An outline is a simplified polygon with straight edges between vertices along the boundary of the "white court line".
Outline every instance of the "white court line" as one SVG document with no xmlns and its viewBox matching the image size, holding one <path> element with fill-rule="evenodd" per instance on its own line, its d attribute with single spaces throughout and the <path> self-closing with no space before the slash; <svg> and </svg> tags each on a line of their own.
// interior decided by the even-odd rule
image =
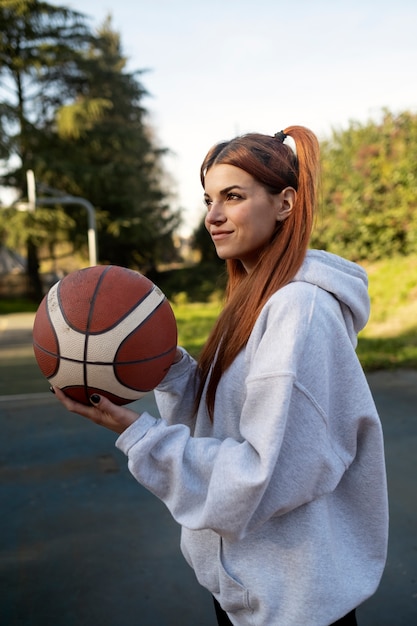
<svg viewBox="0 0 417 626">
<path fill-rule="evenodd" d="M 36 400 L 49 399 L 53 399 L 53 394 L 50 392 L 40 392 L 38 393 L 21 394 L 11 395 L 0 395 L 0 402 L 5 401 L 3 402 L 20 401 Z"/>
</svg>

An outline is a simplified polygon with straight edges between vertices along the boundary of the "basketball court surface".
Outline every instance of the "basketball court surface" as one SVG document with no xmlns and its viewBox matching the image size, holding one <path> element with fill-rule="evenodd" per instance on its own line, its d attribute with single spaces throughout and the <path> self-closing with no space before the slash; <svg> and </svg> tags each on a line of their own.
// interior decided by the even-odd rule
<svg viewBox="0 0 417 626">
<path fill-rule="evenodd" d="M 136 483 L 127 470 L 125 457 L 114 447 L 115 435 L 66 412 L 49 391 L 21 395 L 4 393 L 0 398 L 0 497 L 1 523 L 0 546 L 0 623 L 6 626 L 216 626 L 210 595 L 199 586 L 179 551 L 179 530 L 162 503 Z M 384 426 L 390 499 L 391 528 L 388 561 L 379 591 L 357 611 L 359 626 L 413 626 L 417 619 L 417 371 L 373 373 L 367 376 Z M 31 342 L 29 322 L 26 328 L 0 328 L 0 365 L 5 365 L 4 355 Z M 136 405 L 155 413 L 154 397 L 150 394 Z"/>
</svg>

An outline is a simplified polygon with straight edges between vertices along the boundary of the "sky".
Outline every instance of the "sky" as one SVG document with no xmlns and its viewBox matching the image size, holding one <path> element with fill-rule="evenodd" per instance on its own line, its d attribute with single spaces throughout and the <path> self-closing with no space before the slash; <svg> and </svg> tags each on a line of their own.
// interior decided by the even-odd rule
<svg viewBox="0 0 417 626">
<path fill-rule="evenodd" d="M 49 0 L 51 4 L 65 6 L 88 15 L 91 28 L 97 28 L 111 14 L 113 28 L 120 33 L 122 52 L 128 58 L 127 71 L 145 70 L 140 79 L 149 95 L 143 102 L 160 146 L 171 151 L 165 165 L 173 180 L 172 190 L 177 193 L 177 206 L 183 207 L 184 233 L 191 232 L 200 221 L 204 211 L 199 176 L 200 165 L 208 149 L 217 142 L 247 132 L 274 133 L 293 124 L 308 126 L 321 139 L 329 138 L 333 130 L 345 130 L 352 121 L 363 123 L 379 120 L 384 107 L 395 114 L 406 110 L 417 113 L 417 2 L 413 0 L 253 0 L 61 0 Z"/>
</svg>

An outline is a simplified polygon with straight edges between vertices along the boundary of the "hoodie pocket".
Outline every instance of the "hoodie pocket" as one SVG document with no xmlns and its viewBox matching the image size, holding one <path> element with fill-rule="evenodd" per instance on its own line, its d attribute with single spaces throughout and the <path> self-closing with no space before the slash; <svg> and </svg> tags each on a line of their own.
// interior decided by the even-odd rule
<svg viewBox="0 0 417 626">
<path fill-rule="evenodd" d="M 233 576 L 228 572 L 227 567 L 224 563 L 223 539 L 215 531 L 207 530 L 193 531 L 182 527 L 181 540 L 181 550 L 188 563 L 194 570 L 198 582 L 215 596 L 225 611 L 232 613 L 244 610 L 250 610 L 248 590 Z"/>
<path fill-rule="evenodd" d="M 223 546 L 223 539 L 219 536 L 219 553 L 218 557 L 219 585 L 219 592 L 213 594 L 226 612 L 235 613 L 242 610 L 251 610 L 249 599 L 249 591 L 234 577 L 228 572 L 224 563 Z"/>
</svg>

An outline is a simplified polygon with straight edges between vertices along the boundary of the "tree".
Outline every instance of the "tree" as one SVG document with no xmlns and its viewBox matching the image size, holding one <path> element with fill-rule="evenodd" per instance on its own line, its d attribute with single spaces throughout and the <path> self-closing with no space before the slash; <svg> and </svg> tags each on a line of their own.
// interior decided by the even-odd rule
<svg viewBox="0 0 417 626">
<path fill-rule="evenodd" d="M 170 197 L 163 184 L 165 176 L 162 165 L 163 149 L 157 147 L 142 102 L 147 93 L 138 79 L 140 72 L 130 74 L 125 71 L 126 60 L 121 53 L 119 35 L 112 31 L 109 19 L 96 36 L 91 33 L 82 14 L 35 0 L 0 0 L 0 89 L 5 96 L 0 111 L 0 155 L 18 158 L 18 166 L 12 166 L 10 161 L 2 183 L 17 187 L 25 195 L 25 172 L 32 168 L 42 185 L 87 198 L 97 209 L 100 232 L 99 245 L 100 260 L 150 270 L 164 257 L 174 254 L 172 234 L 179 222 L 179 213 L 168 210 Z M 85 246 L 86 217 L 82 209 L 75 205 L 67 210 L 57 208 L 57 222 L 76 248 Z M 41 216 L 37 209 L 36 215 L 29 215 L 24 219 L 15 215 L 22 236 L 27 236 L 28 257 L 34 290 L 39 298 L 38 255 L 39 237 L 34 238 L 34 224 Z M 9 220 L 3 231 L 10 234 L 14 222 Z M 53 240 L 53 233 L 49 233 L 49 245 Z"/>
<path fill-rule="evenodd" d="M 0 75 L 3 104 L 1 109 L 3 126 L 6 130 L 9 142 L 8 157 L 16 156 L 29 168 L 33 167 L 36 154 L 37 131 L 42 128 L 45 122 L 53 117 L 56 107 L 70 98 L 74 88 L 83 78 L 78 69 L 82 53 L 91 43 L 92 37 L 82 15 L 63 7 L 58 7 L 34 0 L 0 0 Z M 16 169 L 15 175 L 5 179 L 15 183 L 19 187 L 24 188 L 23 171 Z"/>
<path fill-rule="evenodd" d="M 224 261 L 219 258 L 210 236 L 205 225 L 205 219 L 203 217 L 195 229 L 192 235 L 192 246 L 199 254 L 201 264 L 207 264 L 212 265 L 215 271 L 218 271 L 218 267 L 224 265 Z"/>
<path fill-rule="evenodd" d="M 58 113 L 58 129 L 60 137 L 66 144 L 66 152 L 71 158 L 66 167 L 73 185 L 73 193 L 87 197 L 101 210 L 100 231 L 100 258 L 108 262 L 137 267 L 147 272 L 155 269 L 158 262 L 175 254 L 172 235 L 179 223 L 179 213 L 171 210 L 169 206 L 170 194 L 163 182 L 167 178 L 162 165 L 162 158 L 167 151 L 158 147 L 147 118 L 143 103 L 147 93 L 139 79 L 143 72 L 128 73 L 125 69 L 126 61 L 122 54 L 119 34 L 113 31 L 109 17 L 99 30 L 84 66 L 84 71 L 87 78 L 87 87 L 71 104 L 61 108 Z M 94 102 L 93 114 L 88 110 Z"/>
<path fill-rule="evenodd" d="M 352 122 L 347 130 L 333 133 L 333 137 L 322 145 L 322 163 L 323 171 L 322 208 L 312 242 L 317 247 L 323 247 L 331 251 L 356 260 L 380 258 L 397 254 L 408 254 L 417 250 L 417 191 L 416 187 L 417 167 L 417 115 L 405 112 L 396 116 L 385 109 L 381 123 L 369 122 L 364 125 Z"/>
<path fill-rule="evenodd" d="M 8 172 L 2 177 L 2 183 L 19 189 L 23 196 L 26 187 L 25 170 L 35 169 L 43 124 L 52 116 L 57 104 L 64 102 L 71 92 L 71 85 L 77 81 L 77 60 L 83 48 L 90 43 L 91 37 L 79 13 L 33 0 L 0 0 L 0 84 L 3 101 L 0 109 L 1 123 L 1 156 L 9 162 Z M 34 216 L 27 216 L 26 220 L 17 219 L 22 225 L 21 236 L 26 235 L 29 277 L 34 297 L 38 300 L 42 294 L 39 276 L 39 265 L 37 245 L 32 234 Z M 18 166 L 10 166 L 13 157 L 17 158 Z"/>
</svg>

